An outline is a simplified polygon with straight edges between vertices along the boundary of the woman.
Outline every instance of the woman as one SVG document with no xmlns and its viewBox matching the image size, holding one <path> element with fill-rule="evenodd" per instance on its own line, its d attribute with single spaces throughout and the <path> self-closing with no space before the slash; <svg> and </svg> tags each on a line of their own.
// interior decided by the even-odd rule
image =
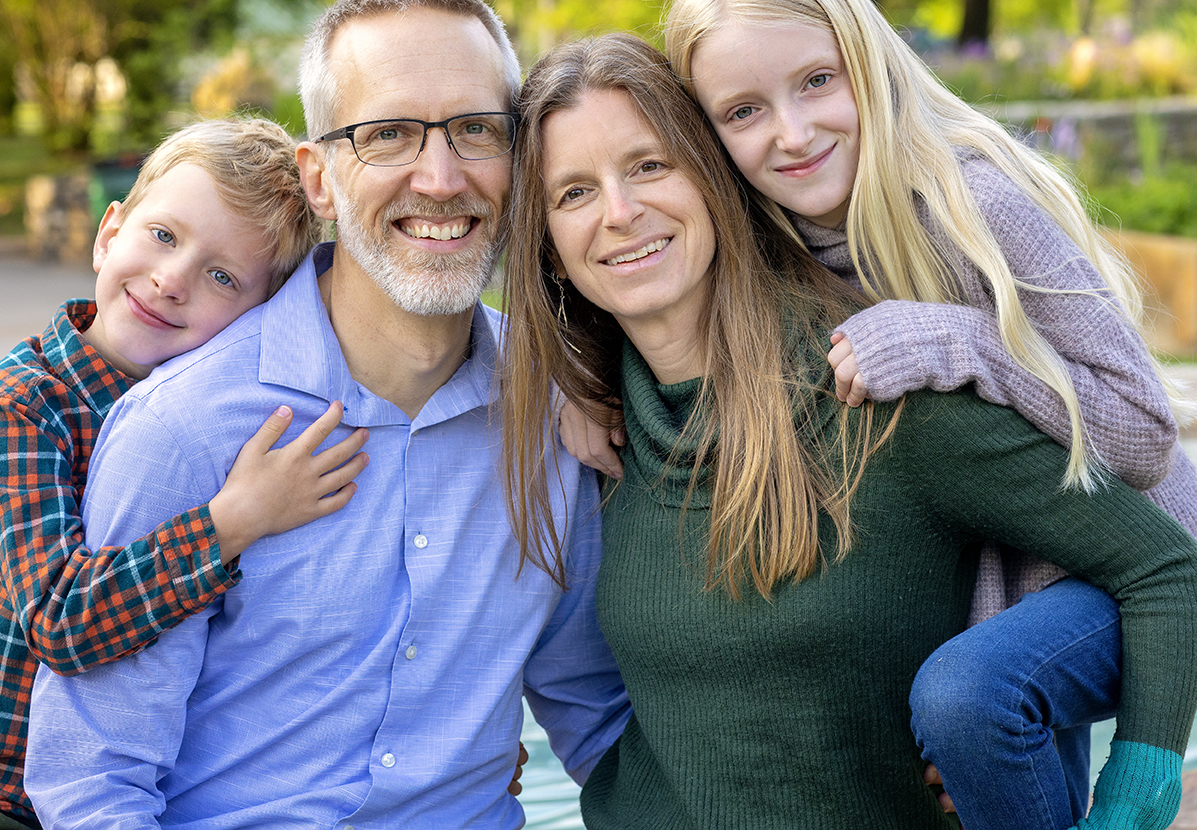
<svg viewBox="0 0 1197 830">
<path fill-rule="evenodd" d="M 1042 555 L 1114 594 L 1122 604 L 1125 655 L 1120 730 L 1087 827 L 1116 826 L 1127 809 L 1167 826 L 1178 804 L 1180 756 L 1197 703 L 1197 542 L 1136 492 L 1120 483 L 1095 494 L 1059 490 L 1068 454 L 1012 411 L 983 403 L 970 393 L 911 393 L 902 404 L 841 405 L 822 349 L 833 326 L 854 308 L 840 281 L 782 239 L 760 245 L 740 191 L 714 138 L 657 51 L 631 36 L 614 35 L 557 49 L 534 68 L 524 87 L 512 227 L 521 229 L 508 251 L 508 372 L 504 410 L 510 499 L 527 557 L 555 561 L 561 545 L 528 531 L 548 509 L 549 485 L 537 472 L 550 436 L 525 428 L 549 413 L 555 377 L 568 399 L 593 412 L 622 403 L 627 429 L 623 479 L 604 505 L 604 558 L 598 596 L 600 620 L 621 667 L 636 712 L 619 743 L 602 760 L 583 790 L 583 816 L 591 828 L 668 827 L 950 827 L 925 784 L 905 698 L 922 660 L 965 625 L 980 540 L 993 538 Z"/>
</svg>

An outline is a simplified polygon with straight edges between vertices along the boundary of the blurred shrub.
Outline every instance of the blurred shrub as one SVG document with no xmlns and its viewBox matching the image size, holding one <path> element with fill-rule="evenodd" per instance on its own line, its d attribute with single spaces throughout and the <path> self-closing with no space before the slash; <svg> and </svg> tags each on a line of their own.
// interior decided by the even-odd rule
<svg viewBox="0 0 1197 830">
<path fill-rule="evenodd" d="M 964 99 L 974 103 L 980 102 L 1079 98 L 1099 100 L 1140 97 L 1156 97 L 1197 93 L 1197 11 L 1179 14 L 1168 30 L 1153 30 L 1134 37 L 1123 27 L 1112 25 L 1099 37 L 1069 38 L 1058 32 L 1041 32 L 1025 35 L 995 37 L 990 50 L 984 54 L 960 53 L 950 49 L 930 47 L 923 55 L 942 81 Z"/>
<path fill-rule="evenodd" d="M 276 95 L 276 85 L 269 72 L 254 60 L 247 48 L 237 47 L 210 72 L 202 78 L 192 91 L 191 102 L 196 111 L 206 117 L 217 117 L 241 110 L 253 110 L 257 111 L 269 109 Z"/>
<path fill-rule="evenodd" d="M 1164 165 L 1157 175 L 1145 176 L 1139 181 L 1125 181 L 1089 186 L 1089 195 L 1100 207 L 1097 217 L 1103 224 L 1124 229 L 1181 236 L 1197 237 L 1197 201 L 1193 198 L 1197 190 L 1197 165 L 1173 163 Z"/>
<path fill-rule="evenodd" d="M 303 135 L 305 131 L 305 121 L 300 97 L 297 91 L 281 93 L 275 98 L 272 109 L 272 117 L 280 124 L 293 136 Z"/>
</svg>

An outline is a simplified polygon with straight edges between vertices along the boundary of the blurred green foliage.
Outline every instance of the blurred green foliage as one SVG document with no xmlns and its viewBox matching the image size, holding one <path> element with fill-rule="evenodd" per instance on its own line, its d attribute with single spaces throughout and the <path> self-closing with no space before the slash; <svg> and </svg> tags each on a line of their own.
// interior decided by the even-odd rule
<svg viewBox="0 0 1197 830">
<path fill-rule="evenodd" d="M 1138 157 L 1138 165 L 1129 172 L 1102 164 L 1094 157 L 1104 154 L 1099 142 L 1088 148 L 1082 169 L 1088 171 L 1085 180 L 1090 199 L 1100 207 L 1095 214 L 1096 219 L 1106 225 L 1139 231 L 1197 238 L 1197 163 L 1166 158 L 1164 149 L 1165 132 L 1157 117 L 1140 112 L 1135 118 L 1135 145 Z"/>
<path fill-rule="evenodd" d="M 667 0 L 492 0 L 492 4 L 505 22 L 525 66 L 530 66 L 540 54 L 558 43 L 578 37 L 616 30 L 634 31 L 659 46 L 663 46 L 659 26 Z"/>
<path fill-rule="evenodd" d="M 1104 224 L 1125 229 L 1197 238 L 1197 170 L 1197 165 L 1176 162 L 1164 165 L 1157 173 L 1133 180 L 1127 179 L 1113 183 L 1092 185 L 1088 188 L 1090 197 L 1102 207 L 1097 217 Z"/>
</svg>

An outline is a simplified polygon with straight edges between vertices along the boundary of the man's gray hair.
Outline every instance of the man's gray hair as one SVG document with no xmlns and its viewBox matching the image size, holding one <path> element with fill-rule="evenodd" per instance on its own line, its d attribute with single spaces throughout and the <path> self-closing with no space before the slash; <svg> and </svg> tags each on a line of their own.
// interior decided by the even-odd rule
<svg viewBox="0 0 1197 830">
<path fill-rule="evenodd" d="M 342 25 L 356 19 L 386 13 L 402 13 L 413 8 L 430 8 L 480 20 L 499 46 L 503 61 L 507 99 L 504 103 L 509 110 L 513 110 L 520 85 L 520 70 L 518 58 L 502 22 L 490 6 L 482 0 L 339 0 L 316 21 L 305 42 L 299 69 L 300 91 L 308 137 L 319 137 L 341 126 L 335 123 L 335 103 L 338 97 L 337 80 L 329 66 L 329 49 L 335 34 Z M 406 114 L 394 113 L 398 117 Z"/>
</svg>

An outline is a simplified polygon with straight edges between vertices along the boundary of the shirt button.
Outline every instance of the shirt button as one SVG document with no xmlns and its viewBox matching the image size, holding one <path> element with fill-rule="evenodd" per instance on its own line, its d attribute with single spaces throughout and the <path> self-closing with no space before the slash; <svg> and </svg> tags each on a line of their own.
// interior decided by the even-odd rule
<svg viewBox="0 0 1197 830">
<path fill-rule="evenodd" d="M 427 537 L 422 534 L 417 534 L 414 538 L 413 542 L 416 548 L 421 549 L 427 547 L 428 543 Z"/>
<path fill-rule="evenodd" d="M 415 658 L 417 654 L 417 649 L 415 645 L 411 645 L 406 649 L 405 655 L 408 660 L 411 660 Z"/>
<path fill-rule="evenodd" d="M 393 767 L 396 762 L 395 756 L 390 753 L 385 753 L 381 758 L 381 762 L 384 767 L 389 768 Z"/>
</svg>

